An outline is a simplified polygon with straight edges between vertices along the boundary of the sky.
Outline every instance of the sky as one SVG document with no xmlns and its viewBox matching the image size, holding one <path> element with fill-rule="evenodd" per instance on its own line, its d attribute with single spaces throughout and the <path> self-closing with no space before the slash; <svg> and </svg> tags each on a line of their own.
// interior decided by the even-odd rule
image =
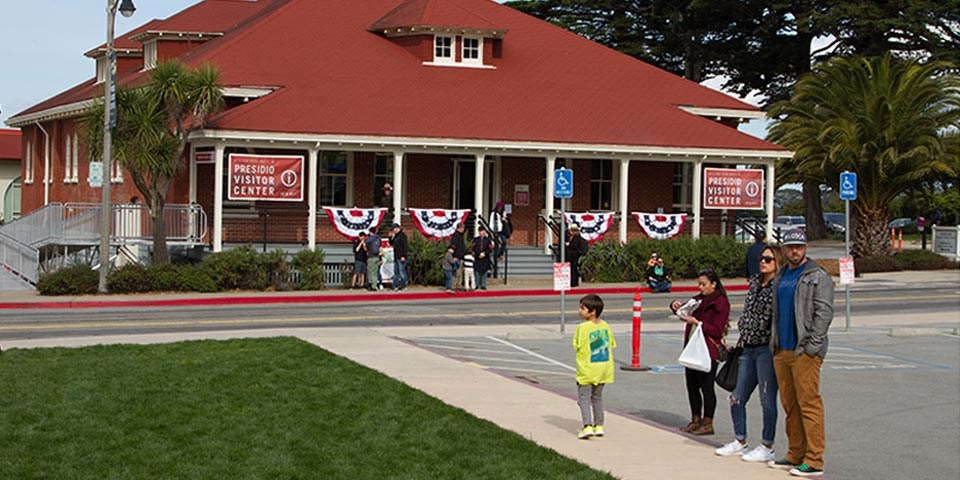
<svg viewBox="0 0 960 480">
<path fill-rule="evenodd" d="M 95 75 L 95 61 L 82 54 L 106 42 L 106 0 L 22 0 L 5 2 L 3 15 L 0 15 L 0 128 L 7 128 L 3 124 L 8 118 L 38 103 L 89 79 Z M 137 11 L 129 18 L 116 15 L 116 34 L 121 35 L 153 19 L 165 19 L 200 0 L 134 0 Z M 767 121 L 754 120 L 741 126 L 741 130 L 756 136 L 764 137 Z M 704 83 L 715 90 L 720 81 L 713 80 Z M 755 99 L 745 100 L 755 104 Z"/>
</svg>

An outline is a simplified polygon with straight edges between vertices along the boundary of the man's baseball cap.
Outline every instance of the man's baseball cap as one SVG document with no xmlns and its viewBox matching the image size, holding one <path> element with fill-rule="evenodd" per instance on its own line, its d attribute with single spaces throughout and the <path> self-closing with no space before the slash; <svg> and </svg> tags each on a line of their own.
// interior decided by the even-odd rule
<svg viewBox="0 0 960 480">
<path fill-rule="evenodd" d="M 791 229 L 786 232 L 783 237 L 782 245 L 807 245 L 807 238 L 804 231 L 800 229 Z"/>
</svg>

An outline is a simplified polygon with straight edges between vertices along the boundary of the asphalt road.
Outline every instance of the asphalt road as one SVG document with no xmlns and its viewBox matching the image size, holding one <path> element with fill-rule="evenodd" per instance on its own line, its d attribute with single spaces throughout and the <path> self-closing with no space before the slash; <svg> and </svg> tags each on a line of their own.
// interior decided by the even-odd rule
<svg viewBox="0 0 960 480">
<path fill-rule="evenodd" d="M 527 323 L 560 323 L 560 302 L 558 297 L 507 297 L 385 302 L 353 303 L 279 304 L 200 307 L 96 308 L 36 310 L 9 310 L 0 312 L 0 340 L 86 335 L 264 328 L 408 325 L 461 325 Z M 857 290 L 850 299 L 853 317 L 875 314 L 900 314 L 907 316 L 960 311 L 960 289 L 954 286 L 933 288 Z M 644 297 L 644 322 L 669 322 L 669 300 L 686 297 L 690 294 L 649 294 Z M 631 320 L 632 295 L 607 295 L 605 317 L 610 322 Z M 566 297 L 566 325 L 576 325 L 576 294 Z M 835 324 L 843 325 L 844 295 L 837 291 Z M 743 298 L 743 292 L 731 294 L 732 318 L 739 316 Z"/>
</svg>

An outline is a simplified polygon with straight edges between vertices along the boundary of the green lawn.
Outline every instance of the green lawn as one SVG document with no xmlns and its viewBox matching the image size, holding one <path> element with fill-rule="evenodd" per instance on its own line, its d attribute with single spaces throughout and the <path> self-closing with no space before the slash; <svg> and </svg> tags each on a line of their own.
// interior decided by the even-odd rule
<svg viewBox="0 0 960 480">
<path fill-rule="evenodd" d="M 553 452 L 371 370 L 294 338 L 206 341 L 144 346 L 128 345 L 65 349 L 6 350 L 0 357 L 0 479 L 226 479 L 249 478 L 272 479 L 574 479 L 613 478 Z"/>
</svg>

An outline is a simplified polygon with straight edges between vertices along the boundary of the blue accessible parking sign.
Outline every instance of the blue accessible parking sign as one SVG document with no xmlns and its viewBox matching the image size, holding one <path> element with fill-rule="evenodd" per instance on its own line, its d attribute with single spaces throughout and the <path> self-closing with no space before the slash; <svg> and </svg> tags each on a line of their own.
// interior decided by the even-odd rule
<svg viewBox="0 0 960 480">
<path fill-rule="evenodd" d="M 555 198 L 572 198 L 573 194 L 573 170 L 562 168 L 555 171 L 554 183 L 555 189 Z"/>
<path fill-rule="evenodd" d="M 856 173 L 850 172 L 842 172 L 840 175 L 840 200 L 856 200 L 857 196 L 857 177 Z"/>
</svg>

